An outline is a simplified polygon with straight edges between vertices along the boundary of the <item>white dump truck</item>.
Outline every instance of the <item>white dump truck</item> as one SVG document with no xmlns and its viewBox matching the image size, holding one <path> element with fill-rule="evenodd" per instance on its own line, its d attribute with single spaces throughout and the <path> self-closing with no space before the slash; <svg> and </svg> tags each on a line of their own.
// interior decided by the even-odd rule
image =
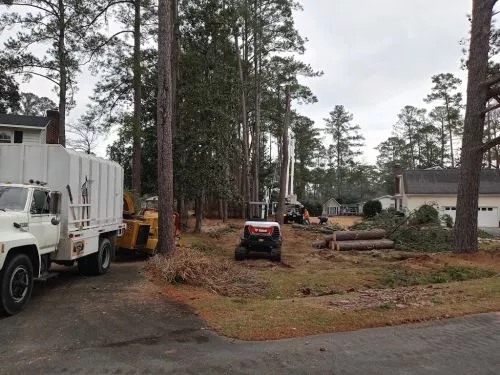
<svg viewBox="0 0 500 375">
<path fill-rule="evenodd" d="M 116 163 L 67 149 L 59 145 L 0 144 L 0 314 L 12 315 L 18 312 L 25 306 L 31 295 L 34 279 L 46 279 L 52 276 L 50 269 L 52 263 L 70 266 L 77 262 L 80 273 L 88 275 L 99 275 L 107 272 L 114 252 L 116 238 L 121 236 L 125 227 L 122 220 L 123 194 L 123 169 Z"/>
</svg>

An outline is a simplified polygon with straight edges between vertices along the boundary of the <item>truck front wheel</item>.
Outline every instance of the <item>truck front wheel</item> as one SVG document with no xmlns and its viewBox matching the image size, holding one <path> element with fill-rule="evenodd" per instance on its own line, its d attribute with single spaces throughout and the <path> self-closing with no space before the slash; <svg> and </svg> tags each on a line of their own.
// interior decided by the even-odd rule
<svg viewBox="0 0 500 375">
<path fill-rule="evenodd" d="M 29 300 L 30 299 L 33 287 L 33 266 L 29 257 L 24 254 L 17 254 L 4 264 L 4 268 L 0 273 L 0 314 L 5 315 L 13 315 L 21 311 Z"/>
</svg>

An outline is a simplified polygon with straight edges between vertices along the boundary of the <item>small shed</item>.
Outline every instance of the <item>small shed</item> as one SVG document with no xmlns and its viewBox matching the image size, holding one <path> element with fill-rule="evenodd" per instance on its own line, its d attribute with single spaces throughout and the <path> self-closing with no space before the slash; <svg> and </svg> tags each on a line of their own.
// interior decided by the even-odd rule
<svg viewBox="0 0 500 375">
<path fill-rule="evenodd" d="M 341 206 L 337 201 L 335 198 L 332 198 L 323 204 L 323 215 L 326 216 L 335 216 L 340 214 L 341 212 Z"/>
</svg>

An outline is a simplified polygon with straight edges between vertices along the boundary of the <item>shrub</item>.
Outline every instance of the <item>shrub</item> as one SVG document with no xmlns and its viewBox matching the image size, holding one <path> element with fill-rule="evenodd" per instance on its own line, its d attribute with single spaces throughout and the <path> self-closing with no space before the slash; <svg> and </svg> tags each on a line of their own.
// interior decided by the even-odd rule
<svg viewBox="0 0 500 375">
<path fill-rule="evenodd" d="M 434 207 L 428 204 L 424 204 L 416 210 L 413 217 L 411 221 L 412 224 L 417 225 L 431 224 L 437 225 L 435 224 L 440 224 L 439 218 L 439 214 L 438 210 Z"/>
<path fill-rule="evenodd" d="M 489 239 L 494 238 L 494 236 L 487 232 L 481 229 L 479 229 L 478 232 L 478 238 Z"/>
<path fill-rule="evenodd" d="M 363 215 L 367 218 L 375 217 L 378 214 L 382 211 L 382 206 L 380 201 L 376 200 L 371 200 L 366 202 L 363 206 Z"/>
<path fill-rule="evenodd" d="M 441 218 L 441 219 L 445 224 L 447 228 L 453 228 L 454 222 L 453 223 L 453 218 L 448 214 L 444 214 Z"/>
</svg>

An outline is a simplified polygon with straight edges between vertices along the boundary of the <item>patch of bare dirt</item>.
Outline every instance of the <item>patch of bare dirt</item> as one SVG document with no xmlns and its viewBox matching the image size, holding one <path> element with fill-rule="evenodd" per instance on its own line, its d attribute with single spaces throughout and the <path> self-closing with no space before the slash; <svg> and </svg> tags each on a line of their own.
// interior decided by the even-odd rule
<svg viewBox="0 0 500 375">
<path fill-rule="evenodd" d="M 240 263 L 242 266 L 247 267 L 252 269 L 263 270 L 271 269 L 284 268 L 290 269 L 294 267 L 284 262 L 274 262 L 264 259 L 259 259 L 255 255 L 255 259 L 248 259 L 248 258 L 241 262 Z"/>
<path fill-rule="evenodd" d="M 445 295 L 456 294 L 463 294 L 462 290 L 455 290 L 451 291 L 441 286 L 431 286 L 424 287 L 420 286 L 402 287 L 391 289 L 379 289 L 361 290 L 335 297 L 334 299 L 325 300 L 326 305 L 330 308 L 335 308 L 345 310 L 357 310 L 370 308 L 393 309 L 401 309 L 418 306 L 431 306 L 441 303 L 440 299 Z"/>
</svg>

